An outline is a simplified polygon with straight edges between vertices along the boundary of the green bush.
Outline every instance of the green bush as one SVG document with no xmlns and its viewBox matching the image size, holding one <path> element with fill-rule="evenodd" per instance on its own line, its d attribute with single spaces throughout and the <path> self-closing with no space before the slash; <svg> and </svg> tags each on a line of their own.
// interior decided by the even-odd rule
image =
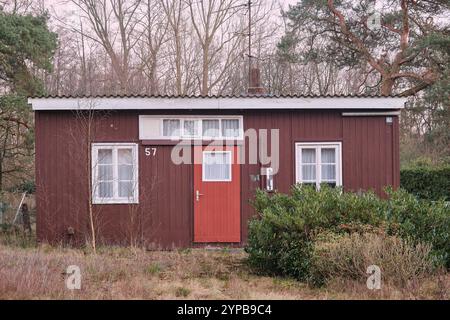
<svg viewBox="0 0 450 320">
<path fill-rule="evenodd" d="M 433 166 L 429 165 L 417 165 L 412 167 L 401 169 L 400 175 L 401 187 L 411 193 L 423 199 L 436 200 L 445 199 L 443 200 L 450 201 L 450 165 Z"/>
<path fill-rule="evenodd" d="M 436 260 L 436 264 L 443 263 L 450 269 L 450 205 L 443 200 L 437 201 L 432 201 L 420 199 L 409 193 L 404 190 L 399 190 L 395 192 L 387 190 L 389 197 L 387 214 L 386 218 L 388 222 L 388 232 L 391 234 L 397 234 L 401 237 L 415 242 L 416 243 L 420 242 L 432 244 L 432 253 Z"/>
<path fill-rule="evenodd" d="M 318 192 L 310 187 L 294 186 L 290 195 L 276 193 L 271 195 L 258 190 L 253 204 L 259 214 L 258 218 L 251 220 L 249 227 L 249 238 L 246 250 L 249 254 L 248 262 L 255 270 L 265 273 L 291 276 L 301 280 L 309 280 L 311 276 L 311 266 L 314 248 L 317 235 L 326 232 L 341 235 L 352 233 L 386 233 L 398 236 L 414 244 L 423 242 L 431 246 L 436 265 L 443 264 L 450 266 L 450 208 L 444 201 L 436 202 L 420 200 L 404 191 L 387 190 L 390 200 L 383 200 L 370 192 L 359 195 L 352 193 L 344 193 L 339 189 L 334 189 L 324 186 Z"/>
</svg>

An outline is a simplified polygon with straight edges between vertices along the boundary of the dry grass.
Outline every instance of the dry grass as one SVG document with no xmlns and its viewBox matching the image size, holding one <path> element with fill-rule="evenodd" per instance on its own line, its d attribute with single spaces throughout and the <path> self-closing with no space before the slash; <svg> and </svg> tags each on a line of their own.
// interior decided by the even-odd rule
<svg viewBox="0 0 450 320">
<path fill-rule="evenodd" d="M 331 282 L 326 288 L 315 289 L 291 279 L 265 277 L 252 274 L 245 264 L 246 254 L 241 251 L 195 249 L 182 251 L 160 252 L 152 252 L 128 248 L 102 248 L 97 255 L 81 250 L 41 246 L 37 248 L 22 248 L 0 245 L 0 299 L 415 299 L 419 298 L 430 299 L 448 299 L 448 289 L 450 278 L 447 274 L 427 280 L 413 288 L 403 289 L 384 287 L 378 291 L 371 291 L 366 288 L 365 283 L 349 282 L 338 280 Z M 82 273 L 82 289 L 73 291 L 66 289 L 64 273 L 68 265 L 79 265 Z"/>
<path fill-rule="evenodd" d="M 431 249 L 431 245 L 420 244 L 414 245 L 400 238 L 383 234 L 367 233 L 362 234 L 354 233 L 350 235 L 334 236 L 329 239 L 316 241 L 315 246 L 314 269 L 319 278 L 330 279 L 342 278 L 359 280 L 362 282 L 367 279 L 366 266 L 375 265 L 380 267 L 384 281 L 395 285 L 401 287 L 413 288 L 417 287 L 416 283 L 420 283 L 434 272 L 433 263 L 430 255 Z"/>
</svg>

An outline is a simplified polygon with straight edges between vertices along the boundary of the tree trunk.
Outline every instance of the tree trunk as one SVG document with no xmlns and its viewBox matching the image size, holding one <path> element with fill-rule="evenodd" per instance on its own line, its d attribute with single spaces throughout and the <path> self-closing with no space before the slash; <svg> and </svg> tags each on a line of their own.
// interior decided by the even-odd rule
<svg viewBox="0 0 450 320">
<path fill-rule="evenodd" d="M 391 95 L 392 93 L 395 81 L 391 78 L 388 76 L 382 76 L 382 80 L 381 87 L 380 91 L 381 95 Z"/>
<path fill-rule="evenodd" d="M 158 94 L 158 89 L 156 75 L 157 62 L 156 61 L 156 55 L 152 61 L 150 68 L 150 94 Z"/>
<path fill-rule="evenodd" d="M 183 94 L 182 89 L 182 80 L 181 61 L 181 45 L 178 33 L 175 37 L 176 37 L 175 42 L 176 40 L 176 87 L 177 95 L 181 95 Z"/>
<path fill-rule="evenodd" d="M 2 174 L 3 166 L 3 159 L 0 158 L 0 192 L 3 191 L 3 172 Z"/>
<path fill-rule="evenodd" d="M 209 58 L 208 53 L 209 45 L 206 45 L 203 49 L 203 60 L 202 65 L 203 63 L 202 70 L 202 80 L 201 95 L 203 96 L 207 96 L 209 92 L 208 80 L 209 72 L 209 61 L 208 63 Z"/>
</svg>

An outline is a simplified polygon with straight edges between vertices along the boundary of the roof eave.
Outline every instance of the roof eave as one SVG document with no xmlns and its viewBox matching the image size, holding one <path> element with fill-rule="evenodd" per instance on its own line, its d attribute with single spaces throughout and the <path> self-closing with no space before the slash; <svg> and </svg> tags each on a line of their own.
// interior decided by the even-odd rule
<svg viewBox="0 0 450 320">
<path fill-rule="evenodd" d="M 32 106 L 33 110 L 145 110 L 249 110 L 272 109 L 278 110 L 287 109 L 332 109 L 349 110 L 353 109 L 388 110 L 396 110 L 403 109 L 406 101 L 404 97 L 330 97 L 270 97 L 261 99 L 257 97 L 253 98 L 245 97 L 218 97 L 213 99 L 209 99 L 193 97 L 189 98 L 179 97 L 166 98 L 150 97 L 100 97 L 90 98 L 86 97 L 80 98 L 57 98 L 53 97 L 29 98 L 28 101 Z"/>
</svg>

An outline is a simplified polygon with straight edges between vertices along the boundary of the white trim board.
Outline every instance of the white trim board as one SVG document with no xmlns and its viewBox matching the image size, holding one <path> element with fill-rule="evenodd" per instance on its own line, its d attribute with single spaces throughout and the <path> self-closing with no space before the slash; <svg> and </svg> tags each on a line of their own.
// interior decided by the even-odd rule
<svg viewBox="0 0 450 320">
<path fill-rule="evenodd" d="M 344 112 L 343 111 L 342 116 L 347 117 L 369 116 L 398 116 L 400 115 L 400 111 L 388 111 L 386 112 Z"/>
<path fill-rule="evenodd" d="M 118 97 L 116 98 L 29 98 L 28 103 L 32 105 L 33 110 L 241 110 L 248 109 L 252 110 L 265 109 L 367 109 L 371 110 L 384 109 L 403 109 L 407 98 L 395 97 L 314 97 L 310 98 L 302 97 L 295 97 L 237 98 L 214 98 L 188 97 L 184 98 L 180 97 L 168 98 L 144 97 L 130 97 L 122 98 Z"/>
</svg>

